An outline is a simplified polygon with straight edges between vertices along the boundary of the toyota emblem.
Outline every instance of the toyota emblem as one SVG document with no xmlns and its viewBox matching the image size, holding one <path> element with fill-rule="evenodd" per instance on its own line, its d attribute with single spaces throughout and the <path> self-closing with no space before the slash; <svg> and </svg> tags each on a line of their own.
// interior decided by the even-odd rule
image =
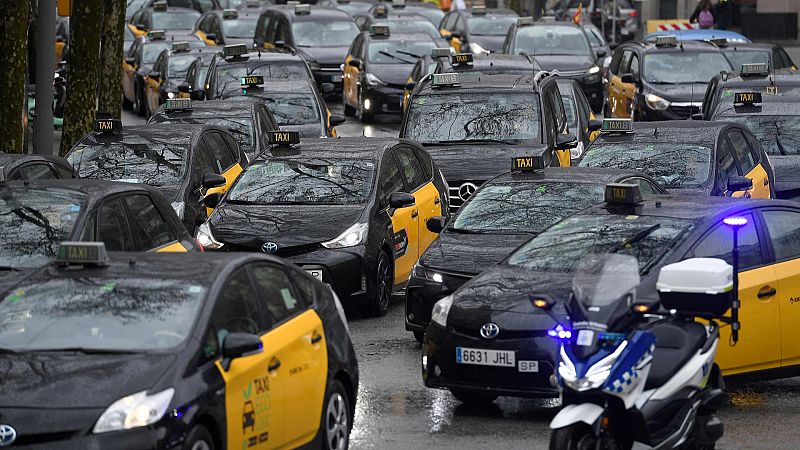
<svg viewBox="0 0 800 450">
<path fill-rule="evenodd" d="M 0 447 L 4 446 L 8 446 L 12 444 L 16 440 L 17 434 L 15 429 L 9 425 L 4 424 L 0 424 Z"/>
<path fill-rule="evenodd" d="M 458 192 L 461 199 L 465 201 L 473 195 L 477 189 L 477 187 L 475 184 L 468 182 L 464 182 L 459 188 Z"/>
<path fill-rule="evenodd" d="M 277 252 L 278 248 L 277 244 L 273 242 L 265 242 L 261 247 L 262 252 L 269 254 L 273 254 Z"/>
<path fill-rule="evenodd" d="M 484 338 L 489 339 L 493 339 L 498 335 L 500 330 L 498 325 L 494 323 L 487 323 L 482 326 L 480 330 L 480 335 Z"/>
</svg>

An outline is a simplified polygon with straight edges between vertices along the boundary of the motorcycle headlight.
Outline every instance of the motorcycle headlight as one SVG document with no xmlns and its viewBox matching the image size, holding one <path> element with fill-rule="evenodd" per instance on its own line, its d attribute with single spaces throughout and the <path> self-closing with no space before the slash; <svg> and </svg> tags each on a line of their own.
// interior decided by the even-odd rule
<svg viewBox="0 0 800 450">
<path fill-rule="evenodd" d="M 575 378 L 571 380 L 564 378 L 564 381 L 567 386 L 579 392 L 589 390 L 600 388 L 607 382 L 614 364 L 627 346 L 627 341 L 623 341 L 617 349 L 611 354 L 605 357 L 590 367 L 587 371 L 585 376 L 581 378 Z"/>
<path fill-rule="evenodd" d="M 366 73 L 365 77 L 366 81 L 367 84 L 371 86 L 382 86 L 387 84 L 378 78 L 378 77 L 371 73 Z"/>
<path fill-rule="evenodd" d="M 437 283 L 443 283 L 443 278 L 442 274 L 435 272 L 424 267 L 417 263 L 413 268 L 413 276 L 418 278 Z"/>
<path fill-rule="evenodd" d="M 178 217 L 182 219 L 184 214 L 185 208 L 185 202 L 181 201 L 177 201 L 179 202 L 172 202 L 171 205 L 175 211 Z"/>
<path fill-rule="evenodd" d="M 174 395 L 174 388 L 170 388 L 155 394 L 147 394 L 146 390 L 122 398 L 114 402 L 105 410 L 96 423 L 92 432 L 96 434 L 113 431 L 124 430 L 151 425 L 163 417 Z"/>
<path fill-rule="evenodd" d="M 651 109 L 658 110 L 666 110 L 670 106 L 671 102 L 658 96 L 654 94 L 649 94 L 645 96 L 645 100 L 647 104 Z"/>
<path fill-rule="evenodd" d="M 200 225 L 198 229 L 196 237 L 199 243 L 205 248 L 213 249 L 217 249 L 221 248 L 224 244 L 217 241 L 214 237 L 207 222 Z"/>
<path fill-rule="evenodd" d="M 446 327 L 447 319 L 451 307 L 453 302 L 453 295 L 448 296 L 443 298 L 435 303 L 432 312 L 431 320 L 436 323 L 442 326 L 442 327 Z"/>
<path fill-rule="evenodd" d="M 478 55 L 491 53 L 490 51 L 483 48 L 483 47 L 476 43 L 470 43 L 470 49 L 472 53 Z"/>
<path fill-rule="evenodd" d="M 574 365 L 569 357 L 566 353 L 562 344 L 560 351 L 560 359 L 558 368 L 558 372 L 561 377 L 565 383 L 574 383 L 577 379 L 577 374 Z"/>
<path fill-rule="evenodd" d="M 368 229 L 368 223 L 356 223 L 343 232 L 338 236 L 332 240 L 322 243 L 321 245 L 327 248 L 343 248 L 352 247 L 361 244 L 365 239 Z"/>
</svg>

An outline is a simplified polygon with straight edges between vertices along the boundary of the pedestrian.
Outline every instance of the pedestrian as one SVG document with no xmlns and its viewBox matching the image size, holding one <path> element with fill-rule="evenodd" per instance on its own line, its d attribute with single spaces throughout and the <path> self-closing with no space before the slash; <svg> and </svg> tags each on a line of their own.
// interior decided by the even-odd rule
<svg viewBox="0 0 800 450">
<path fill-rule="evenodd" d="M 694 12 L 690 18 L 690 22 L 698 24 L 701 29 L 710 29 L 714 27 L 714 16 L 712 12 L 713 6 L 711 0 L 700 0 Z"/>
<path fill-rule="evenodd" d="M 733 9 L 731 0 L 719 0 L 716 7 L 716 12 L 715 16 L 717 21 L 716 28 L 722 30 L 726 30 L 732 26 L 732 9 Z"/>
</svg>

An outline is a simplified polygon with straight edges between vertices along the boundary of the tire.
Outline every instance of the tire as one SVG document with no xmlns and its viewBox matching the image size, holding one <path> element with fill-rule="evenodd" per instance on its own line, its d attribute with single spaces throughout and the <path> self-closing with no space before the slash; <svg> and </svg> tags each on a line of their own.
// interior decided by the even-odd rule
<svg viewBox="0 0 800 450">
<path fill-rule="evenodd" d="M 424 331 L 414 331 L 413 334 L 416 341 L 422 343 L 424 339 L 425 333 Z"/>
<path fill-rule="evenodd" d="M 133 107 L 132 103 L 128 100 L 127 99 L 123 93 L 122 98 L 122 104 L 124 109 L 129 109 Z"/>
<path fill-rule="evenodd" d="M 354 116 L 356 112 L 355 108 L 349 105 L 348 105 L 346 97 L 343 92 L 343 100 L 344 112 L 345 116 L 350 117 Z"/>
<path fill-rule="evenodd" d="M 363 102 L 360 94 L 359 94 L 357 110 L 357 115 L 361 123 L 371 123 L 373 119 L 373 113 L 365 110 L 363 106 Z"/>
<path fill-rule="evenodd" d="M 183 450 L 215 450 L 214 441 L 213 437 L 207 428 L 202 425 L 197 425 L 190 431 L 182 447 Z"/>
<path fill-rule="evenodd" d="M 351 419 L 349 400 L 346 392 L 340 381 L 333 379 L 330 385 L 323 404 L 323 413 L 320 425 L 320 432 L 322 440 L 321 448 L 325 450 L 346 450 L 349 446 L 349 435 L 351 428 L 350 417 Z"/>
<path fill-rule="evenodd" d="M 597 449 L 610 450 L 617 450 L 624 447 L 613 441 L 604 440 L 603 445 L 597 447 L 597 441 L 590 426 L 583 423 L 578 423 L 561 428 L 553 430 L 551 434 L 550 446 L 550 450 L 593 450 Z"/>
<path fill-rule="evenodd" d="M 491 403 L 499 396 L 496 394 L 470 390 L 466 389 L 450 388 L 450 392 L 456 399 L 465 404 L 470 405 L 483 405 Z"/>
<path fill-rule="evenodd" d="M 394 276 L 391 261 L 385 251 L 381 251 L 377 260 L 376 267 L 372 289 L 367 295 L 363 307 L 365 313 L 373 317 L 384 316 L 387 312 L 394 284 Z"/>
<path fill-rule="evenodd" d="M 134 94 L 134 100 L 133 109 L 136 114 L 140 116 L 145 116 L 145 106 L 143 96 L 141 93 L 142 89 L 135 85 Z"/>
</svg>

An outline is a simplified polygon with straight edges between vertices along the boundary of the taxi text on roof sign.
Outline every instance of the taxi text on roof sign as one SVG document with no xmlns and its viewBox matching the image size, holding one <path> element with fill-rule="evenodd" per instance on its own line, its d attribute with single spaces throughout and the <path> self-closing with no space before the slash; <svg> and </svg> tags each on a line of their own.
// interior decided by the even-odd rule
<svg viewBox="0 0 800 450">
<path fill-rule="evenodd" d="M 147 33 L 147 38 L 150 40 L 164 40 L 165 38 L 165 32 L 162 30 L 152 30 Z"/>
<path fill-rule="evenodd" d="M 169 111 L 182 110 L 192 110 L 192 104 L 190 99 L 184 99 L 166 99 L 165 109 Z"/>
<path fill-rule="evenodd" d="M 108 133 L 112 133 L 120 131 L 122 128 L 122 122 L 118 119 L 97 119 L 94 123 L 93 129 L 95 132 Z"/>
<path fill-rule="evenodd" d="M 294 11 L 296 15 L 307 15 L 311 13 L 310 5 L 298 4 L 299 5 L 295 5 Z"/>
<path fill-rule="evenodd" d="M 269 144 L 275 144 L 285 146 L 296 144 L 300 142 L 299 132 L 291 131 L 270 131 L 268 136 Z"/>
<path fill-rule="evenodd" d="M 238 11 L 234 9 L 224 9 L 222 15 L 224 20 L 233 19 L 237 19 L 238 17 Z"/>
<path fill-rule="evenodd" d="M 388 36 L 390 35 L 390 31 L 388 26 L 386 25 L 372 25 L 370 28 L 370 34 L 374 35 L 383 36 Z"/>
<path fill-rule="evenodd" d="M 223 57 L 227 58 L 245 55 L 248 51 L 246 44 L 238 44 L 234 45 L 228 45 L 223 48 Z"/>
<path fill-rule="evenodd" d="M 540 155 L 536 156 L 516 157 L 512 159 L 512 172 L 527 172 L 539 170 L 544 169 L 545 166 L 544 157 Z"/>
<path fill-rule="evenodd" d="M 68 265 L 72 264 L 81 265 L 109 265 L 109 259 L 103 242 L 74 242 L 66 241 L 60 243 L 57 251 L 56 260 L 56 264 Z"/>
<path fill-rule="evenodd" d="M 180 41 L 182 42 L 176 42 L 172 44 L 172 51 L 177 52 L 185 52 L 189 51 L 190 47 L 189 46 L 189 42 L 185 41 Z"/>
<path fill-rule="evenodd" d="M 765 75 L 769 73 L 768 65 L 765 63 L 750 63 L 748 64 L 742 64 L 740 75 Z"/>
<path fill-rule="evenodd" d="M 627 205 L 636 205 L 642 202 L 642 197 L 639 186 L 635 184 L 617 183 L 610 183 L 605 186 L 605 203 Z"/>
<path fill-rule="evenodd" d="M 473 53 L 460 53 L 452 56 L 451 60 L 454 65 L 470 64 L 473 63 Z"/>
<path fill-rule="evenodd" d="M 248 76 L 241 77 L 241 85 L 248 87 L 256 86 L 260 86 L 264 84 L 264 77 L 261 75 L 250 75 Z"/>
<path fill-rule="evenodd" d="M 377 18 L 383 18 L 387 16 L 387 11 L 385 7 L 386 6 L 378 6 L 374 8 L 373 12 L 373 16 Z"/>
<path fill-rule="evenodd" d="M 753 105 L 762 103 L 762 94 L 759 92 L 737 92 L 734 96 L 734 105 Z"/>
<path fill-rule="evenodd" d="M 630 119 L 616 119 L 604 118 L 601 129 L 601 133 L 633 133 L 633 121 Z"/>
<path fill-rule="evenodd" d="M 431 84 L 435 87 L 446 86 L 455 86 L 460 84 L 459 74 L 455 73 L 445 73 L 441 74 L 432 74 L 432 80 Z"/>
</svg>

